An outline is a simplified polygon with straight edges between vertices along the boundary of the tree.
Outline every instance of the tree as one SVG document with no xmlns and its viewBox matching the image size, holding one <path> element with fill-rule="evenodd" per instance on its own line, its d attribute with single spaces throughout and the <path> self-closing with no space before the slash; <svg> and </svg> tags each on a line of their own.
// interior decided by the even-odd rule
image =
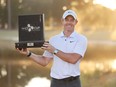
<svg viewBox="0 0 116 87">
<path fill-rule="evenodd" d="M 0 29 L 7 28 L 7 8 L 5 3 L 6 2 L 0 4 Z"/>
</svg>

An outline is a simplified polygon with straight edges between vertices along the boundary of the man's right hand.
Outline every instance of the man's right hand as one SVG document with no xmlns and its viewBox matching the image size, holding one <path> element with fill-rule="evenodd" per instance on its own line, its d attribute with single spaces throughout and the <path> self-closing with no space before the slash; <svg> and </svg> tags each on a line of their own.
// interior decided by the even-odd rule
<svg viewBox="0 0 116 87">
<path fill-rule="evenodd" d="M 28 48 L 21 48 L 23 49 L 17 48 L 16 48 L 18 52 L 22 54 L 27 55 L 29 54 L 29 50 L 26 49 Z"/>
</svg>

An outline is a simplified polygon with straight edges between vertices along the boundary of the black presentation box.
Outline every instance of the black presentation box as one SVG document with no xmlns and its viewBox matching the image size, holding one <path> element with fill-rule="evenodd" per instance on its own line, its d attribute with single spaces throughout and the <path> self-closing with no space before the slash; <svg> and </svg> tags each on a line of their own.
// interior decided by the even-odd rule
<svg viewBox="0 0 116 87">
<path fill-rule="evenodd" d="M 19 42 L 17 43 L 15 43 L 15 47 L 18 48 L 28 48 L 41 47 L 43 44 L 45 40 L 44 39 L 44 14 L 37 14 L 35 15 L 22 15 L 18 16 L 19 32 L 18 30 L 19 36 Z"/>
</svg>

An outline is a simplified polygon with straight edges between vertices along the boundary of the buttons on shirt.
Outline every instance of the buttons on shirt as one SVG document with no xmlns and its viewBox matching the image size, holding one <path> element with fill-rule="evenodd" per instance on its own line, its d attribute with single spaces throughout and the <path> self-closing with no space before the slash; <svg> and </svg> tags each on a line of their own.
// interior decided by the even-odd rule
<svg viewBox="0 0 116 87">
<path fill-rule="evenodd" d="M 70 43 L 73 43 L 75 41 L 70 41 Z"/>
<path fill-rule="evenodd" d="M 70 41 L 68 40 L 70 39 L 66 38 L 63 40 L 68 41 L 71 43 L 75 42 L 74 41 Z"/>
</svg>

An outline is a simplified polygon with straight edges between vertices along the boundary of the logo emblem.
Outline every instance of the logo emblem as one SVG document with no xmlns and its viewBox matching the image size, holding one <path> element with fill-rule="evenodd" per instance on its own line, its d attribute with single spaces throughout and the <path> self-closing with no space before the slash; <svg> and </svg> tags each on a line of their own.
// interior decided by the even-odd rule
<svg viewBox="0 0 116 87">
<path fill-rule="evenodd" d="M 27 24 L 27 26 L 26 27 L 22 27 L 22 30 L 27 30 L 28 32 L 35 31 L 40 31 L 40 26 L 31 26 L 31 24 Z"/>
</svg>

